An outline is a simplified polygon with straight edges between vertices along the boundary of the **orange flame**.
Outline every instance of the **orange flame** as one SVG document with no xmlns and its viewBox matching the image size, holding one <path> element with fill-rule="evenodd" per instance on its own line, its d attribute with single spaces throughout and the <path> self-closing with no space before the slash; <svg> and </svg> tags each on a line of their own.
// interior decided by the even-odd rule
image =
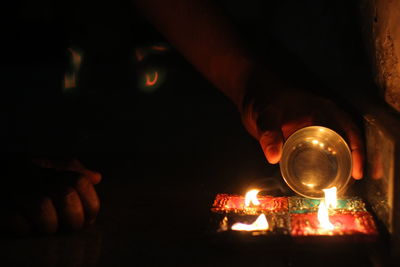
<svg viewBox="0 0 400 267">
<path fill-rule="evenodd" d="M 331 208 L 335 209 L 337 206 L 337 188 L 335 187 L 334 187 L 327 189 L 323 189 L 325 196 L 325 200 L 326 206 L 327 208 Z"/>
<path fill-rule="evenodd" d="M 321 200 L 318 211 L 318 219 L 320 224 L 320 228 L 324 229 L 325 230 L 332 230 L 334 229 L 334 225 L 330 222 L 329 217 L 328 209 L 325 204 L 325 200 Z"/>
<path fill-rule="evenodd" d="M 268 230 L 269 226 L 268 222 L 265 215 L 264 214 L 260 214 L 259 216 L 252 224 L 236 223 L 233 225 L 232 225 L 231 229 L 235 231 L 257 231 Z"/>
<path fill-rule="evenodd" d="M 318 220 L 320 224 L 320 228 L 324 230 L 332 230 L 334 229 L 334 225 L 330 222 L 329 217 L 329 208 L 333 208 L 333 209 L 337 207 L 337 191 L 336 187 L 331 187 L 333 188 L 325 189 L 323 190 L 325 195 L 325 199 L 321 200 L 318 211 Z"/>
<path fill-rule="evenodd" d="M 247 192 L 245 196 L 245 207 L 248 207 L 252 204 L 256 206 L 260 205 L 260 203 L 257 197 L 257 194 L 261 191 L 257 189 L 252 189 Z"/>
</svg>

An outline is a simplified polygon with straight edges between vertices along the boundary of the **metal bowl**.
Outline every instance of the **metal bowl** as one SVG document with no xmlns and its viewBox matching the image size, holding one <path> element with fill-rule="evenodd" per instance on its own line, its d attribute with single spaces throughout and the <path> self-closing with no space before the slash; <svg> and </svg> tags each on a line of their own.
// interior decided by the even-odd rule
<svg viewBox="0 0 400 267">
<path fill-rule="evenodd" d="M 298 194 L 308 198 L 323 198 L 324 194 L 323 189 L 330 188 L 336 185 L 338 195 L 342 194 L 347 188 L 351 177 L 352 163 L 351 152 L 345 140 L 338 134 L 334 131 L 328 128 L 320 126 L 309 126 L 301 129 L 297 131 L 288 138 L 283 147 L 282 157 L 280 163 L 280 168 L 282 176 L 289 187 Z"/>
</svg>

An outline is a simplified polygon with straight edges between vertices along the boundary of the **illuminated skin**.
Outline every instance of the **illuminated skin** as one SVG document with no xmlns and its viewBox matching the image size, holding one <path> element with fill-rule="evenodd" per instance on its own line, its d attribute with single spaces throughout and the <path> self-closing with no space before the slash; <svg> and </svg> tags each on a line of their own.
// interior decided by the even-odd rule
<svg viewBox="0 0 400 267">
<path fill-rule="evenodd" d="M 279 80 L 263 68 L 252 55 L 225 16 L 211 0 L 132 0 L 138 10 L 167 37 L 171 44 L 211 82 L 228 97 L 232 100 L 241 114 L 244 126 L 260 143 L 268 162 L 274 164 L 280 161 L 283 141 L 297 129 L 315 124 L 330 126 L 330 122 L 335 122 L 338 130 L 343 132 L 353 154 L 353 177 L 357 179 L 362 177 L 364 150 L 359 131 L 347 114 L 328 100 L 294 88 Z M 100 174 L 89 171 L 83 167 L 73 169 L 67 164 L 57 169 L 56 163 L 50 163 L 48 167 L 62 171 L 75 171 L 79 176 L 69 179 L 69 186 L 64 186 L 61 194 L 49 193 L 55 197 L 41 195 L 35 208 L 31 208 L 31 217 L 18 210 L 11 217 L 16 232 L 23 233 L 31 232 L 31 225 L 39 225 L 40 232 L 50 233 L 57 231 L 61 225 L 68 229 L 80 229 L 88 222 L 93 222 L 98 211 L 99 202 L 94 185 L 100 181 Z M 157 78 L 147 80 L 151 85 Z"/>
<path fill-rule="evenodd" d="M 31 186 L 22 191 L 22 186 L 17 184 L 17 194 L 11 200 L 13 206 L 17 208 L 5 214 L 8 220 L 2 221 L 2 228 L 9 232 L 19 235 L 23 235 L 34 233 L 50 234 L 58 231 L 62 229 L 67 230 L 77 230 L 82 228 L 86 225 L 94 223 L 100 207 L 100 202 L 94 186 L 101 181 L 101 174 L 87 169 L 78 160 L 61 160 L 35 159 L 34 163 L 37 167 L 35 173 L 29 179 L 37 178 Z M 17 177 L 20 183 L 25 177 Z M 53 173 L 50 177 L 48 173 Z"/>
<path fill-rule="evenodd" d="M 299 89 L 281 80 L 266 70 L 262 66 L 244 45 L 243 41 L 236 33 L 233 26 L 213 2 L 208 0 L 189 1 L 185 0 L 133 0 L 137 7 L 143 14 L 204 76 L 231 99 L 241 113 L 243 124 L 251 135 L 258 140 L 268 162 L 274 165 L 280 161 L 283 143 L 288 136 L 302 127 L 314 125 L 326 126 L 343 134 L 352 152 L 353 163 L 352 176 L 356 179 L 361 179 L 363 175 L 364 153 L 364 147 L 359 130 L 349 116 L 334 103 L 329 100 Z"/>
</svg>

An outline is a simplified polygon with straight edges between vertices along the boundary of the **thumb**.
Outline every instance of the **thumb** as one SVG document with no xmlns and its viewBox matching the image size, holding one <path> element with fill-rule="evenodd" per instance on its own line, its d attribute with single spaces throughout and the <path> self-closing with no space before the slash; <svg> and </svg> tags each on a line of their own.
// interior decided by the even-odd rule
<svg viewBox="0 0 400 267">
<path fill-rule="evenodd" d="M 101 182 L 102 178 L 102 177 L 101 173 L 87 169 L 81 162 L 76 159 L 75 159 L 71 162 L 70 166 L 70 170 L 78 172 L 82 174 L 88 178 L 95 185 Z"/>
<path fill-rule="evenodd" d="M 102 178 L 102 177 L 101 173 L 94 171 L 86 169 L 85 169 L 81 171 L 82 174 L 88 178 L 91 182 L 91 183 L 95 185 L 101 182 Z"/>
<path fill-rule="evenodd" d="M 269 130 L 264 132 L 263 132 L 259 140 L 259 142 L 262 148 L 266 158 L 269 163 L 274 164 L 278 163 L 280 161 L 282 153 L 283 139 L 283 135 L 281 131 L 279 130 Z"/>
</svg>

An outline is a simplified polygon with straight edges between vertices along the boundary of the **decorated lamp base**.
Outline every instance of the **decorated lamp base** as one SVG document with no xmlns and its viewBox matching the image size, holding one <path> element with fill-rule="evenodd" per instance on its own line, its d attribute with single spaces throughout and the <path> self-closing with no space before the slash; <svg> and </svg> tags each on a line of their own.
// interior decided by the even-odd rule
<svg viewBox="0 0 400 267">
<path fill-rule="evenodd" d="M 252 205 L 246 206 L 244 197 L 238 195 L 218 194 L 215 199 L 211 209 L 214 219 L 216 232 L 235 232 L 234 224 L 243 224 L 252 225 L 258 219 L 261 214 L 265 217 L 268 223 L 267 228 L 263 228 L 250 231 L 244 230 L 252 235 L 258 235 L 275 236 L 280 235 L 290 237 L 294 239 L 304 239 L 304 237 L 332 237 L 339 236 L 352 238 L 356 236 L 366 240 L 374 240 L 378 235 L 376 225 L 372 216 L 366 209 L 365 204 L 360 198 L 356 198 L 338 199 L 337 206 L 334 210 L 329 211 L 329 218 L 333 228 L 328 229 L 321 227 L 318 217 L 318 208 L 321 202 L 320 200 L 297 197 L 282 197 L 262 196 L 258 197 L 259 205 Z"/>
</svg>

